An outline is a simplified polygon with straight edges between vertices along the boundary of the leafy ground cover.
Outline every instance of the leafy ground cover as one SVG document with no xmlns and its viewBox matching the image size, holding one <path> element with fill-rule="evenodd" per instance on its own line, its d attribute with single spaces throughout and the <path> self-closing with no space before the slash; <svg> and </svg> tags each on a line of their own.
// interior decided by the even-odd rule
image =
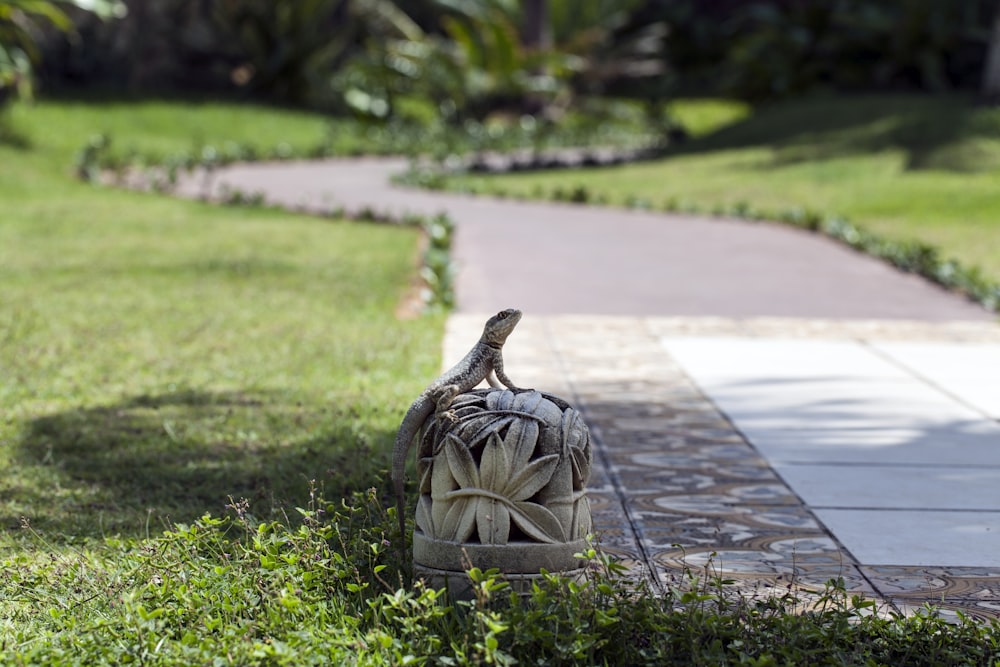
<svg viewBox="0 0 1000 667">
<path fill-rule="evenodd" d="M 471 176 L 449 179 L 449 187 L 517 196 L 550 196 L 554 192 L 580 192 L 587 200 L 621 204 L 640 202 L 655 208 L 731 211 L 749 208 L 762 211 L 807 210 L 845 217 L 876 234 L 897 241 L 917 240 L 940 248 L 944 258 L 955 258 L 965 265 L 979 267 L 992 282 L 1000 282 L 1000 199 L 995 188 L 1000 171 L 1000 110 L 977 106 L 972 99 L 958 96 L 884 96 L 838 97 L 789 101 L 760 108 L 742 118 L 735 107 L 728 121 L 716 102 L 703 114 L 697 104 L 679 104 L 678 116 L 683 119 L 706 119 L 693 140 L 676 147 L 660 160 L 617 167 L 489 176 Z"/>
<path fill-rule="evenodd" d="M 439 315 L 401 322 L 393 315 L 415 272 L 416 241 L 413 229 L 307 218 L 264 208 L 221 207 L 93 186 L 74 178 L 73 159 L 81 138 L 103 130 L 145 149 L 182 150 L 200 130 L 215 141 L 308 142 L 325 127 L 316 116 L 212 104 L 204 109 L 157 104 L 92 107 L 67 104 L 15 109 L 0 156 L 0 501 L 0 664 L 142 664 L 304 665 L 309 664 L 803 664 L 993 664 L 1000 660 L 1000 625 L 964 620 L 952 625 L 926 615 L 907 619 L 870 616 L 871 603 L 850 598 L 835 585 L 806 607 L 792 596 L 758 603 L 724 596 L 726 584 L 705 571 L 663 597 L 623 582 L 615 566 L 591 553 L 594 570 L 585 583 L 550 578 L 527 599 L 512 598 L 493 575 L 473 571 L 479 595 L 469 603 L 447 603 L 438 592 L 406 585 L 392 513 L 382 492 L 389 444 L 405 404 L 438 366 Z"/>
<path fill-rule="evenodd" d="M 629 584 L 613 564 L 589 552 L 594 567 L 584 582 L 549 576 L 526 597 L 512 595 L 494 573 L 469 571 L 476 593 L 472 601 L 450 601 L 437 590 L 400 585 L 384 533 L 391 521 L 371 494 L 331 504 L 316 496 L 297 513 L 298 524 L 255 520 L 244 503 L 235 502 L 226 517 L 205 516 L 146 540 L 113 540 L 98 554 L 75 551 L 5 559 L 0 575 L 0 657 L 6 664 L 421 665 L 785 665 L 995 665 L 1000 659 L 1000 622 L 986 625 L 964 617 L 955 625 L 926 614 L 907 617 L 874 615 L 872 602 L 850 597 L 836 584 L 805 602 L 791 593 L 757 601 L 725 595 L 726 582 L 705 573 L 689 573 L 683 586 L 658 597 Z"/>
</svg>

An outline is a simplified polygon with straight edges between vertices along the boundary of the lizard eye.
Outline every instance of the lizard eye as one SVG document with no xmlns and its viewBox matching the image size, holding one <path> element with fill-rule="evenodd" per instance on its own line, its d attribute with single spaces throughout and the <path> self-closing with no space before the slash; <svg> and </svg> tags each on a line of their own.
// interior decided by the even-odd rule
<svg viewBox="0 0 1000 667">
<path fill-rule="evenodd" d="M 501 311 L 495 316 L 499 319 L 505 319 L 508 315 L 508 311 Z"/>
</svg>

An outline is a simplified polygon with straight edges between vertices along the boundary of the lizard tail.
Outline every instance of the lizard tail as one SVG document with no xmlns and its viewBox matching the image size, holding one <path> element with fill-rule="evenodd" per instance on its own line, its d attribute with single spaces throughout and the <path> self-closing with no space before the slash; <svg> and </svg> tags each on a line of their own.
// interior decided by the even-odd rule
<svg viewBox="0 0 1000 667">
<path fill-rule="evenodd" d="M 405 506 L 404 485 L 405 469 L 409 449 L 413 441 L 427 417 L 433 412 L 434 404 L 429 398 L 421 397 L 410 406 L 397 432 L 394 445 L 391 474 L 396 501 L 401 543 L 405 540 Z"/>
<path fill-rule="evenodd" d="M 397 509 L 397 516 L 399 523 L 401 544 L 405 539 L 405 508 L 404 485 L 404 476 L 406 460 L 409 446 L 414 434 L 410 433 L 408 438 L 404 433 L 405 429 L 401 427 L 396 436 L 392 465 L 392 481 Z"/>
</svg>

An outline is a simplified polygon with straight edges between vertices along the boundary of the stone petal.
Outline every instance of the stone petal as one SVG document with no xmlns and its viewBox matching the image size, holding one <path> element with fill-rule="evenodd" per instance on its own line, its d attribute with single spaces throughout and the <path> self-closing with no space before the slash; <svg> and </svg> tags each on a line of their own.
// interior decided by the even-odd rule
<svg viewBox="0 0 1000 667">
<path fill-rule="evenodd" d="M 583 490 L 589 480 L 591 467 L 591 458 L 589 455 L 589 451 L 585 451 L 577 447 L 571 447 L 570 450 L 572 464 L 573 484 L 575 490 Z"/>
<path fill-rule="evenodd" d="M 454 435 L 449 434 L 447 438 L 446 453 L 449 469 L 460 488 L 476 488 L 480 487 L 478 469 L 470 453 L 463 442 Z"/>
<path fill-rule="evenodd" d="M 561 417 L 562 411 L 556 404 L 545 398 L 539 391 L 532 391 L 519 393 L 515 399 L 513 408 L 518 411 L 528 413 L 537 417 L 539 421 L 549 424 L 558 423 Z"/>
<path fill-rule="evenodd" d="M 459 543 L 468 541 L 476 526 L 476 518 L 478 498 L 472 497 L 458 497 L 451 503 L 442 525 L 439 529 L 443 539 Z"/>
<path fill-rule="evenodd" d="M 507 456 L 504 450 L 504 443 L 496 433 L 492 433 L 484 447 L 480 465 L 479 476 L 481 487 L 488 490 L 501 493 L 510 475 Z"/>
<path fill-rule="evenodd" d="M 510 530 L 510 513 L 504 503 L 496 500 L 482 498 L 477 501 L 477 515 L 476 520 L 478 531 L 479 541 L 483 544 L 490 544 L 503 545 L 508 543 Z"/>
<path fill-rule="evenodd" d="M 432 491 L 433 465 L 433 458 L 429 458 L 424 462 L 419 489 L 420 494 L 430 494 Z"/>
<path fill-rule="evenodd" d="M 512 521 L 527 535 L 537 541 L 545 543 L 557 543 L 566 541 L 563 529 L 557 518 L 546 508 L 538 504 L 527 502 L 518 502 L 512 507 L 510 512 Z"/>
<path fill-rule="evenodd" d="M 528 500 L 542 489 L 551 479 L 559 462 L 559 456 L 554 454 L 534 460 L 515 474 L 503 488 L 502 493 L 515 502 Z"/>
<path fill-rule="evenodd" d="M 510 470 L 515 474 L 526 466 L 534 453 L 537 444 L 539 432 L 539 426 L 536 422 L 525 419 L 519 419 L 512 422 L 504 438 L 505 448 L 510 458 Z"/>
<path fill-rule="evenodd" d="M 517 417 L 511 416 L 488 415 L 462 428 L 461 434 L 469 449 L 473 449 L 492 434 L 502 430 L 508 424 L 516 421 Z"/>
<path fill-rule="evenodd" d="M 490 392 L 486 397 L 486 406 L 488 410 L 495 411 L 510 410 L 514 400 L 514 393 L 508 390 Z"/>
<path fill-rule="evenodd" d="M 433 504 L 429 496 L 420 496 L 416 510 L 416 525 L 423 533 L 432 539 L 436 537 L 432 517 L 432 513 L 431 509 Z"/>
<path fill-rule="evenodd" d="M 538 409 L 541 403 L 544 399 L 541 393 L 537 391 L 521 392 L 515 396 L 512 408 L 518 411 L 534 414 Z"/>
<path fill-rule="evenodd" d="M 574 503 L 573 510 L 573 515 L 570 539 L 577 539 L 585 537 L 592 531 L 592 517 L 588 498 L 584 494 Z"/>
</svg>

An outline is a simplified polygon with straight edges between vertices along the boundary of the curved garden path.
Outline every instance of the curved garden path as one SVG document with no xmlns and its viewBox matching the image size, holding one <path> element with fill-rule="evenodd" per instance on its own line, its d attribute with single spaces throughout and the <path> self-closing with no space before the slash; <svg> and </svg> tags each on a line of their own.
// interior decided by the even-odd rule
<svg viewBox="0 0 1000 667">
<path fill-rule="evenodd" d="M 405 169 L 404 159 L 366 158 L 305 162 L 244 164 L 221 169 L 211 183 L 213 195 L 225 188 L 262 193 L 269 202 L 323 212 L 338 206 L 350 211 L 372 208 L 380 212 L 433 214 L 446 210 L 459 225 L 452 253 L 458 269 L 457 300 L 458 312 L 487 312 L 515 304 L 526 312 L 541 314 L 568 314 L 842 318 L 989 321 L 993 317 L 981 308 L 918 277 L 900 273 L 883 262 L 867 257 L 823 236 L 780 225 L 565 204 L 522 202 L 396 187 L 389 183 L 390 176 Z M 182 193 L 202 194 L 204 181 L 197 177 L 182 183 Z"/>
<path fill-rule="evenodd" d="M 561 204 L 518 202 L 393 187 L 388 177 L 406 166 L 400 159 L 361 159 L 300 163 L 237 165 L 219 171 L 206 194 L 200 177 L 181 183 L 184 195 L 218 194 L 222 187 L 263 194 L 270 203 L 315 211 L 371 209 L 399 214 L 448 212 L 456 222 L 457 312 L 448 319 L 444 362 L 459 358 L 479 335 L 485 313 L 514 305 L 526 315 L 504 350 L 508 373 L 517 383 L 564 395 L 585 413 L 597 454 L 588 494 L 604 546 L 667 587 L 690 566 L 697 574 L 707 565 L 749 595 L 818 590 L 829 579 L 842 578 L 847 591 L 872 596 L 903 611 L 929 603 L 979 616 L 1000 616 L 1000 328 L 994 315 L 962 298 L 816 234 L 777 225 Z"/>
</svg>

